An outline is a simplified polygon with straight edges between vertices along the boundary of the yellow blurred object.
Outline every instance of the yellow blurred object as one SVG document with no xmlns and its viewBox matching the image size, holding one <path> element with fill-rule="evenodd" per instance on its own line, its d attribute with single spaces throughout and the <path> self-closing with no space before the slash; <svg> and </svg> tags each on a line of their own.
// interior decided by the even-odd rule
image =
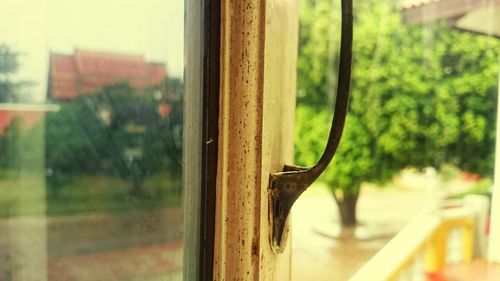
<svg viewBox="0 0 500 281">
<path fill-rule="evenodd" d="M 475 210 L 459 201 L 450 201 L 436 209 L 424 213 L 413 220 L 360 270 L 349 280 L 354 281 L 363 281 L 367 280 L 378 281 L 419 280 L 425 280 L 427 274 L 432 274 L 441 271 L 450 264 L 452 259 L 458 259 L 460 263 L 468 264 L 472 261 L 474 250 L 474 227 L 477 214 Z M 457 231 L 461 235 L 455 239 L 451 233 Z"/>
<path fill-rule="evenodd" d="M 450 231 L 457 229 L 461 229 L 462 261 L 465 262 L 469 262 L 472 260 L 473 246 L 473 226 L 474 222 L 472 218 L 458 218 L 445 221 L 441 223 L 427 243 L 425 254 L 425 268 L 427 272 L 434 272 L 443 269 L 446 263 L 447 249 L 448 239 Z"/>
</svg>

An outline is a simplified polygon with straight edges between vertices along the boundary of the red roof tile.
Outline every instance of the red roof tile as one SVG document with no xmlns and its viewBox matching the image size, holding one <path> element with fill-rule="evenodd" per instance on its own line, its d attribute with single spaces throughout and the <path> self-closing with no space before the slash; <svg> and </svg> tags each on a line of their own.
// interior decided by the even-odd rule
<svg viewBox="0 0 500 281">
<path fill-rule="evenodd" d="M 158 63 L 147 63 L 142 56 L 129 55 L 93 52 L 77 50 L 74 55 L 69 55 L 51 54 L 50 59 L 50 85 L 49 92 L 50 98 L 57 100 L 64 100 L 73 99 L 80 94 L 95 92 L 101 87 L 123 81 L 128 81 L 133 88 L 145 88 L 149 86 L 158 86 L 164 79 L 166 72 L 164 64 Z"/>
</svg>

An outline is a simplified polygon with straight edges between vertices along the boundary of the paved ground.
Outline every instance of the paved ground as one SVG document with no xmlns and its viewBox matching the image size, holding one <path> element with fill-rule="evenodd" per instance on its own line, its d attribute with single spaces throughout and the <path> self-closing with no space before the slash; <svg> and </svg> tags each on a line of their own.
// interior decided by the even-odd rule
<svg viewBox="0 0 500 281">
<path fill-rule="evenodd" d="M 293 247 L 292 264 L 292 281 L 312 280 L 317 281 L 342 281 L 347 280 L 367 261 L 379 250 L 415 215 L 424 208 L 428 201 L 428 196 L 426 192 L 421 190 L 399 189 L 392 188 L 383 190 L 371 187 L 365 188 L 362 193 L 358 207 L 358 215 L 361 226 L 354 231 L 341 233 L 338 228 L 336 204 L 326 188 L 319 186 L 313 186 L 297 202 L 293 210 L 292 226 L 293 230 L 292 243 Z"/>
<path fill-rule="evenodd" d="M 336 206 L 332 197 L 324 187 L 314 185 L 296 204 L 293 211 L 292 226 L 292 240 L 293 252 L 292 281 L 310 280 L 315 281 L 347 280 L 355 272 L 379 250 L 416 214 L 424 208 L 431 198 L 425 190 L 391 188 L 382 190 L 372 187 L 363 188 L 358 207 L 359 227 L 354 231 L 341 232 L 338 227 Z M 65 236 L 70 241 L 78 237 L 79 247 L 71 248 L 71 252 L 57 250 L 49 243 L 49 255 L 45 256 L 46 264 L 37 265 L 38 270 L 26 270 L 43 274 L 40 270 L 46 270 L 50 280 L 59 281 L 73 281 L 100 280 L 104 281 L 123 280 L 133 281 L 140 280 L 178 280 L 181 276 L 180 269 L 182 265 L 182 249 L 180 243 L 173 241 L 161 243 L 136 231 L 134 225 L 136 221 L 140 221 L 141 228 L 158 226 L 156 217 L 165 217 L 161 214 L 144 216 L 140 214 L 133 216 L 129 214 L 118 227 L 110 227 L 128 235 L 136 233 L 127 238 L 137 237 L 127 242 L 128 247 L 111 247 L 113 243 L 94 237 L 95 231 L 88 233 L 78 226 L 87 224 L 93 225 L 98 221 L 103 225 L 108 224 L 105 219 L 97 217 L 91 219 L 87 218 L 68 224 L 64 232 L 72 235 Z M 39 220 L 28 220 L 22 224 L 6 225 L 0 228 L 0 270 L 4 266 L 4 272 L 0 276 L 0 280 L 16 280 L 8 269 L 15 268 L 16 258 L 4 254 L 15 250 L 24 261 L 28 256 L 40 261 L 40 255 L 33 254 L 36 249 L 46 253 L 46 240 L 59 240 L 63 237 L 52 234 L 61 231 L 60 227 L 50 227 L 55 219 L 49 219 L 49 234 L 40 227 Z M 87 251 L 89 240 L 108 250 L 104 252 Z M 180 210 L 167 212 L 177 218 Z M 168 228 L 158 231 L 163 236 L 169 233 Z M 18 236 L 19 233 L 26 233 L 29 237 Z M 154 242 L 145 245 L 143 239 Z M 100 233 L 108 237 L 110 233 Z M 172 225 L 179 225 L 178 221 Z M 133 273 L 130 268 L 135 268 Z M 104 264 L 106 269 L 102 270 Z"/>
<path fill-rule="evenodd" d="M 175 281 L 182 281 L 182 246 L 180 241 L 164 244 L 141 246 L 120 250 L 77 256 L 54 258 L 49 259 L 48 265 L 49 269 L 49 281 L 94 281 L 98 280 L 107 281 L 118 281 L 124 280 L 133 281 L 137 280 L 146 281 L 162 280 Z"/>
<path fill-rule="evenodd" d="M 153 210 L 131 212 L 124 214 L 108 214 L 45 218 L 41 216 L 14 218 L 0 220 L 0 281 L 12 281 L 16 280 L 35 281 L 158 281 L 182 281 L 182 249 L 180 228 L 182 219 L 180 207 Z"/>
</svg>

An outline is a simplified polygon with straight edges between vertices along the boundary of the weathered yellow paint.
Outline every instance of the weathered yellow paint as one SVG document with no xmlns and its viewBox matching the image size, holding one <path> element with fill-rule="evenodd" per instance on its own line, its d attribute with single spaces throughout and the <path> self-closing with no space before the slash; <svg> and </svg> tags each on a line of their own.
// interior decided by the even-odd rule
<svg viewBox="0 0 500 281">
<path fill-rule="evenodd" d="M 221 58 L 221 82 L 219 132 L 219 152 L 217 181 L 216 226 L 214 257 L 214 280 L 290 280 L 290 244 L 284 253 L 277 255 L 272 252 L 269 241 L 268 186 L 270 173 L 280 171 L 285 163 L 291 163 L 293 153 L 293 117 L 294 117 L 298 19 L 296 0 L 222 0 Z"/>
<path fill-rule="evenodd" d="M 447 243 L 447 237 L 448 233 L 445 229 L 440 226 L 436 231 L 429 241 L 427 249 L 425 254 L 426 256 L 425 265 L 426 263 L 426 271 L 433 272 L 441 269 L 445 266 Z"/>
<path fill-rule="evenodd" d="M 428 272 L 432 272 L 440 270 L 444 268 L 446 264 L 447 244 L 450 231 L 457 229 L 461 230 L 462 261 L 467 262 L 472 261 L 473 247 L 473 218 L 461 218 L 446 221 L 440 224 L 435 231 L 424 244 L 416 248 L 415 249 L 414 253 L 407 257 L 394 272 L 388 280 L 393 281 L 399 280 L 399 277 L 413 265 L 420 253 L 424 252 L 425 266 L 425 270 Z"/>
<path fill-rule="evenodd" d="M 466 262 L 471 262 L 473 257 L 474 241 L 474 231 L 473 224 L 472 220 L 467 220 L 464 225 L 463 227 L 462 234 L 462 253 L 463 261 Z"/>
<path fill-rule="evenodd" d="M 472 218 L 460 218 L 446 221 L 442 223 L 431 238 L 426 251 L 426 271 L 435 271 L 443 269 L 446 263 L 447 246 L 447 242 L 450 231 L 456 229 L 460 229 L 462 232 L 461 240 L 462 248 L 462 258 L 464 262 L 469 262 L 472 260 L 473 248 L 473 224 L 474 222 Z"/>
<path fill-rule="evenodd" d="M 424 270 L 427 272 L 433 272 L 443 269 L 446 264 L 447 244 L 450 231 L 457 229 L 462 231 L 461 241 L 462 251 L 462 260 L 466 262 L 472 259 L 474 232 L 473 233 L 474 219 L 473 214 L 467 213 L 466 215 L 454 216 L 439 214 L 429 214 L 417 217 L 408 225 L 379 252 L 359 271 L 349 280 L 354 281 L 363 281 L 367 280 L 380 281 L 396 281 L 411 268 L 422 254 L 424 255 Z"/>
</svg>

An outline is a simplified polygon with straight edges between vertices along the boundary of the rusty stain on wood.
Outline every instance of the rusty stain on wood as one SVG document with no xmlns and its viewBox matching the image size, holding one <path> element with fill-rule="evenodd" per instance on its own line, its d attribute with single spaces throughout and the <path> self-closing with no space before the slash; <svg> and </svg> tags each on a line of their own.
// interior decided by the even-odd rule
<svg viewBox="0 0 500 281">
<path fill-rule="evenodd" d="M 277 255 L 272 252 L 269 241 L 268 184 L 269 174 L 280 170 L 285 162 L 292 160 L 293 152 L 293 122 L 295 99 L 295 84 L 298 20 L 296 0 L 224 0 L 222 4 L 221 56 L 221 89 L 219 127 L 219 152 L 217 184 L 216 230 L 214 256 L 214 280 L 290 280 L 290 252 L 289 247 L 283 254 Z"/>
</svg>

